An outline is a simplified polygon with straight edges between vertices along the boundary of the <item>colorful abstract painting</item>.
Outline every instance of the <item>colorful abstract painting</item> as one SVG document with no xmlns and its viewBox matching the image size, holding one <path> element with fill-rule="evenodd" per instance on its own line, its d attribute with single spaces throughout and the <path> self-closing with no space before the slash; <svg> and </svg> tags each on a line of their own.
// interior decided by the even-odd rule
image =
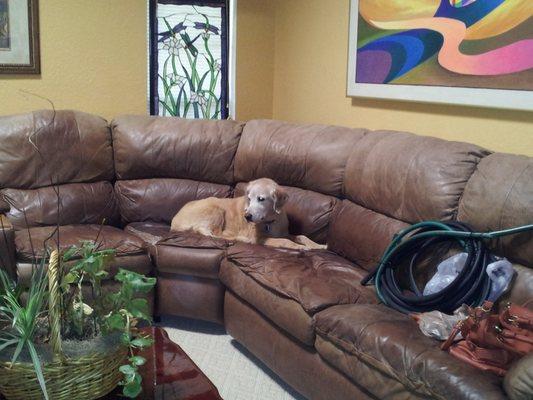
<svg viewBox="0 0 533 400">
<path fill-rule="evenodd" d="M 0 0 L 0 50 L 8 50 L 10 47 L 10 30 L 9 19 L 8 0 Z"/>
<path fill-rule="evenodd" d="M 433 100 L 429 98 L 419 98 L 420 89 L 408 94 L 413 88 L 424 87 L 424 94 L 432 94 L 425 89 L 443 87 L 447 88 L 484 89 L 479 94 L 485 96 L 493 94 L 495 98 L 502 98 L 502 91 L 525 92 L 523 99 L 531 99 L 532 104 L 524 104 L 517 108 L 533 109 L 533 27 L 533 0 L 352 0 L 352 12 L 349 55 L 350 59 L 349 88 L 356 89 L 357 85 L 365 85 L 367 91 L 371 89 L 368 85 L 393 87 L 401 86 L 408 100 Z M 468 96 L 468 101 L 461 102 L 476 104 L 475 92 L 456 92 Z M 485 98 L 480 105 L 499 105 L 490 103 Z M 396 90 L 395 98 L 401 98 Z M 377 92 L 384 92 L 382 87 Z"/>
</svg>

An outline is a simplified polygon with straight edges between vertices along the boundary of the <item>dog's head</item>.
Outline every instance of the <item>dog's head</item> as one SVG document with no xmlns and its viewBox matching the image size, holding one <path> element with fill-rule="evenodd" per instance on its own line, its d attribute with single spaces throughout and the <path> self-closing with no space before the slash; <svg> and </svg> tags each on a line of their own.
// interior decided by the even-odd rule
<svg viewBox="0 0 533 400">
<path fill-rule="evenodd" d="M 288 195 L 285 190 L 272 180 L 267 178 L 261 178 L 248 183 L 245 193 L 246 203 L 244 213 L 246 220 L 253 223 L 269 222 L 274 221 L 281 212 L 283 207 L 288 199 Z"/>
</svg>

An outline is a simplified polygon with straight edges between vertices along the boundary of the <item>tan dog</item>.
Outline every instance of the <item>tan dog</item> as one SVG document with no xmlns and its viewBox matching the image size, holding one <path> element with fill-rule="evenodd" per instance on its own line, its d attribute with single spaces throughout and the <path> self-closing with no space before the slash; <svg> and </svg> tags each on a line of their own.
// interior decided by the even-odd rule
<svg viewBox="0 0 533 400">
<path fill-rule="evenodd" d="M 272 180 L 267 178 L 263 178 L 250 182 L 246 187 L 246 193 L 243 197 L 222 199 L 212 197 L 187 203 L 174 217 L 171 224 L 171 231 L 183 231 L 192 230 L 204 235 L 255 244 L 263 244 L 268 246 L 307 250 L 312 249 L 326 249 L 325 245 L 318 244 L 303 235 L 293 236 L 288 233 L 288 219 L 283 207 L 288 199 L 288 194 Z"/>
</svg>

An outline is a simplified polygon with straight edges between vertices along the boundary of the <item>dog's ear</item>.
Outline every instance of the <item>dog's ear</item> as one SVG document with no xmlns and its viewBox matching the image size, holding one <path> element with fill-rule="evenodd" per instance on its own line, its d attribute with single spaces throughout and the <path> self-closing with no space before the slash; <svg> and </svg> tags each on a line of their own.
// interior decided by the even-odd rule
<svg viewBox="0 0 533 400">
<path fill-rule="evenodd" d="M 285 205 L 289 197 L 289 196 L 285 189 L 282 188 L 278 186 L 274 190 L 272 194 L 274 202 L 273 204 L 274 210 L 277 214 L 280 214 L 284 205 Z"/>
</svg>

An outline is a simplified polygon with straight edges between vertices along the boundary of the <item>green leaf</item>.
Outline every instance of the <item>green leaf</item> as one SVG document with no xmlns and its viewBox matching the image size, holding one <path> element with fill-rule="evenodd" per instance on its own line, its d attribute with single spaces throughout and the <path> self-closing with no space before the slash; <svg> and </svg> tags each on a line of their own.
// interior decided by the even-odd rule
<svg viewBox="0 0 533 400">
<path fill-rule="evenodd" d="M 102 279 L 108 276 L 109 274 L 105 271 L 103 270 L 98 271 L 95 275 L 99 278 Z"/>
<path fill-rule="evenodd" d="M 138 356 L 134 356 L 130 358 L 129 359 L 129 360 L 133 365 L 140 366 L 145 364 L 146 363 L 146 359 L 144 357 Z"/>
<path fill-rule="evenodd" d="M 125 375 L 131 375 L 135 374 L 137 370 L 133 366 L 129 365 L 123 365 L 119 367 L 119 371 Z"/>
<path fill-rule="evenodd" d="M 163 107 L 171 114 L 169 115 L 175 116 L 174 113 L 174 112 L 171 108 L 171 107 L 161 100 L 158 101 L 164 106 Z"/>
<path fill-rule="evenodd" d="M 134 272 L 123 269 L 120 269 L 118 273 L 116 274 L 115 279 L 116 280 L 123 283 L 129 283 L 135 292 L 146 293 L 150 292 L 155 285 L 156 281 L 156 278 L 145 277 L 144 275 L 138 274 Z"/>
<path fill-rule="evenodd" d="M 12 359 L 13 364 L 17 360 L 23 348 L 26 346 L 31 357 L 36 374 L 42 389 L 45 398 L 48 399 L 43 375 L 40 362 L 32 341 L 35 333 L 37 320 L 43 311 L 44 300 L 46 293 L 47 282 L 45 270 L 42 261 L 41 264 L 32 274 L 31 285 L 29 289 L 25 303 L 19 302 L 19 287 L 10 281 L 3 270 L 0 270 L 0 284 L 2 288 L 2 295 L 0 298 L 0 317 L 12 327 L 10 331 L 0 331 L 2 334 L 0 341 L 2 350 L 8 346 L 12 346 L 16 344 Z"/>
<path fill-rule="evenodd" d="M 142 391 L 142 387 L 140 382 L 134 381 L 130 383 L 129 383 L 124 386 L 123 391 L 124 396 L 131 398 L 136 398 Z"/>
<path fill-rule="evenodd" d="M 33 363 L 38 380 L 42 391 L 45 398 L 45 400 L 49 399 L 46 387 L 45 379 L 42 370 L 40 360 L 38 356 L 35 348 L 32 342 L 28 342 L 28 349 Z"/>
<path fill-rule="evenodd" d="M 126 322 L 123 316 L 122 315 L 117 313 L 118 314 L 113 314 L 109 317 L 106 320 L 107 325 L 109 330 L 120 330 L 120 331 L 124 330 L 126 326 Z"/>
<path fill-rule="evenodd" d="M 150 346 L 153 342 L 154 341 L 150 338 L 144 337 L 138 337 L 131 341 L 131 346 L 134 347 L 141 348 Z"/>
<path fill-rule="evenodd" d="M 26 343 L 26 339 L 22 338 L 20 338 L 18 342 L 17 346 L 14 352 L 11 362 L 12 364 L 16 362 L 23 348 Z"/>
<path fill-rule="evenodd" d="M 0 351 L 1 351 L 8 347 L 18 343 L 19 339 L 12 339 L 10 340 L 6 340 L 1 344 L 0 345 Z"/>
<path fill-rule="evenodd" d="M 73 246 L 71 247 L 63 253 L 63 260 L 66 261 L 70 260 L 73 256 L 74 257 L 78 250 L 79 249 L 75 246 Z"/>
<path fill-rule="evenodd" d="M 65 284 L 72 284 L 76 282 L 79 278 L 79 274 L 73 271 L 71 271 L 65 275 L 62 281 L 62 285 Z"/>
<path fill-rule="evenodd" d="M 209 75 L 210 71 L 208 71 L 210 70 L 206 71 L 200 80 L 198 86 L 198 90 L 201 90 L 204 82 L 207 76 Z M 207 61 L 207 58 L 206 59 Z"/>
<path fill-rule="evenodd" d="M 150 319 L 149 313 L 150 311 L 148 303 L 146 299 L 136 298 L 131 301 L 127 306 L 127 310 L 136 318 L 141 318 L 146 320 Z"/>
<path fill-rule="evenodd" d="M 169 23 L 165 17 L 162 18 L 167 27 L 168 31 L 172 33 L 173 37 L 174 36 L 176 35 L 174 34 L 172 28 Z"/>
<path fill-rule="evenodd" d="M 164 86 L 165 99 L 163 103 L 169 111 L 170 110 L 175 110 L 176 106 L 176 103 L 174 97 L 172 93 L 172 86 L 173 88 L 172 82 L 168 82 L 166 76 L 164 77 L 160 75 L 159 76 L 159 77 Z M 172 64 L 174 72 L 177 75 L 174 58 L 171 54 L 169 57 L 172 57 Z M 167 99 L 170 100 L 170 105 L 167 104 Z M 171 113 L 171 115 L 177 115 Z M 167 61 L 165 62 L 168 62 L 168 58 Z"/>
<path fill-rule="evenodd" d="M 120 339 L 123 344 L 129 346 L 131 345 L 131 339 L 129 333 L 123 333 L 122 335 L 121 333 Z"/>
</svg>

